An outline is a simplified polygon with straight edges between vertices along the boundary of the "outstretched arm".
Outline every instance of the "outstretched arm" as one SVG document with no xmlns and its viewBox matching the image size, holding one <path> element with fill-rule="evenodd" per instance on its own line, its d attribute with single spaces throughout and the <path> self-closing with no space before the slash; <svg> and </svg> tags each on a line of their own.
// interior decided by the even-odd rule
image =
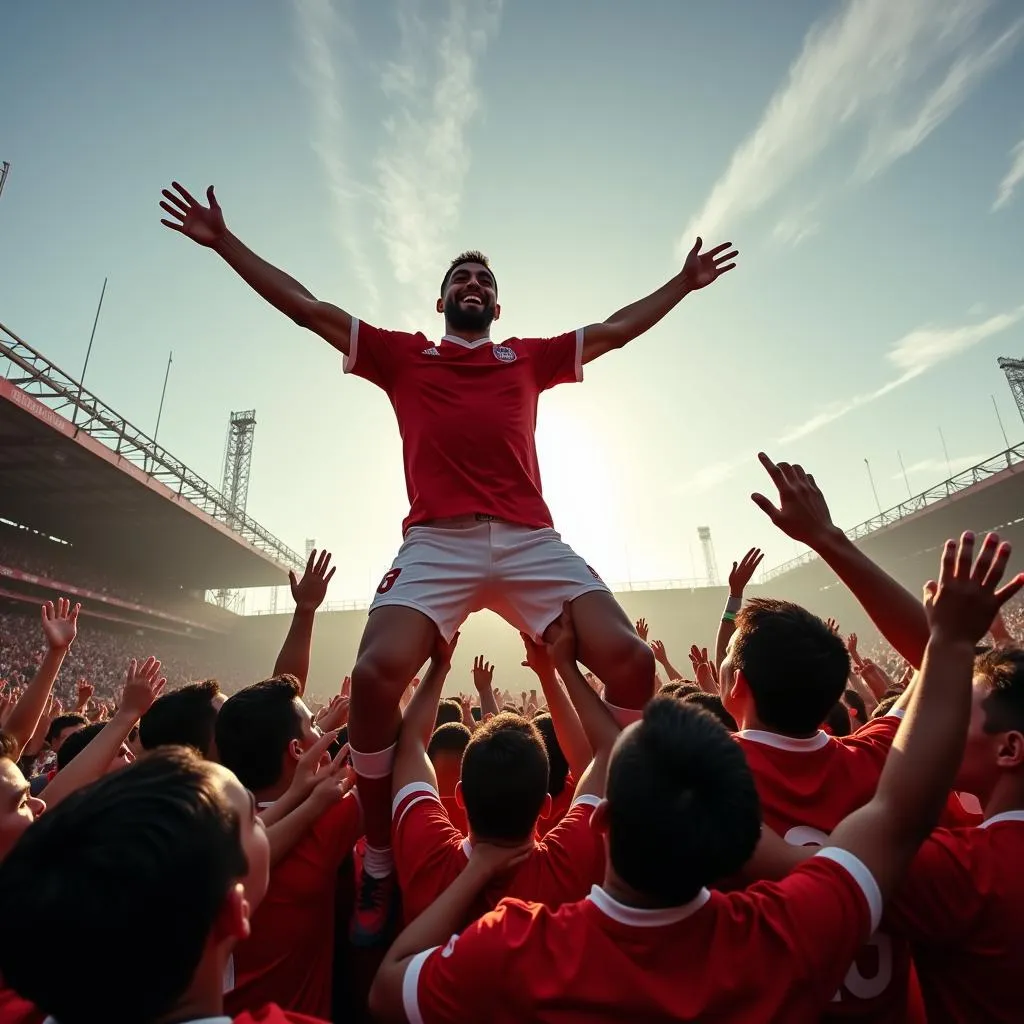
<svg viewBox="0 0 1024 1024">
<path fill-rule="evenodd" d="M 307 683 L 313 627 L 316 612 L 325 599 L 327 587 L 337 567 L 330 567 L 331 553 L 323 550 L 319 555 L 315 549 L 310 553 L 306 568 L 301 579 L 297 579 L 293 571 L 289 571 L 289 581 L 292 595 L 296 605 L 291 625 L 274 667 L 274 676 L 289 674 L 298 679 L 303 695 Z"/>
<path fill-rule="evenodd" d="M 174 191 L 163 189 L 160 206 L 171 218 L 161 220 L 162 224 L 217 252 L 247 284 L 268 302 L 299 325 L 317 334 L 346 356 L 349 352 L 352 318 L 347 312 L 329 303 L 320 301 L 296 280 L 255 254 L 227 229 L 222 211 L 211 185 L 207 191 L 208 207 L 203 207 L 179 182 L 172 182 Z"/>
<path fill-rule="evenodd" d="M 602 323 L 587 326 L 584 333 L 582 360 L 584 364 L 614 349 L 618 349 L 655 326 L 684 298 L 691 292 L 706 287 L 727 271 L 733 269 L 738 251 L 731 248 L 732 242 L 722 243 L 704 253 L 700 252 L 703 239 L 697 238 L 695 245 L 688 255 L 683 270 L 655 292 L 619 310 Z"/>
</svg>

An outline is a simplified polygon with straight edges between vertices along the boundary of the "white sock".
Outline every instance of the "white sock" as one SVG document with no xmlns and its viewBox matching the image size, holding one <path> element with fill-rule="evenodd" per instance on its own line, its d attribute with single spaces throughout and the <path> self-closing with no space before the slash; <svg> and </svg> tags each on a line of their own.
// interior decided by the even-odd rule
<svg viewBox="0 0 1024 1024">
<path fill-rule="evenodd" d="M 389 876 L 394 871 L 394 863 L 391 847 L 377 848 L 367 844 L 363 861 L 363 870 L 371 877 L 380 879 Z"/>
</svg>

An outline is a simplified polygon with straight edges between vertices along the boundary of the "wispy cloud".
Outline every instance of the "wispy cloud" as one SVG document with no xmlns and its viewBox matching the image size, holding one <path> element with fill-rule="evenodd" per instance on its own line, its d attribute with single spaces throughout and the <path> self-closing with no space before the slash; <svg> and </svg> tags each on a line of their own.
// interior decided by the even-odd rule
<svg viewBox="0 0 1024 1024">
<path fill-rule="evenodd" d="M 993 212 L 999 210 L 1010 202 L 1018 185 L 1024 180 L 1024 140 L 1021 140 L 1013 149 L 1010 154 L 1011 158 L 1011 166 L 998 186 L 997 195 L 992 207 Z"/>
<path fill-rule="evenodd" d="M 948 475 L 954 475 L 959 472 L 977 465 L 985 461 L 991 453 L 960 456 L 951 458 L 948 464 L 945 460 L 933 458 L 923 459 L 906 466 L 905 471 L 908 478 L 926 475 L 934 479 L 946 479 Z M 892 480 L 903 480 L 903 470 L 892 474 Z"/>
<path fill-rule="evenodd" d="M 378 228 L 396 279 L 404 285 L 435 287 L 434 279 L 448 254 L 452 230 L 457 223 L 463 187 L 471 159 L 467 131 L 482 102 L 476 78 L 479 61 L 499 28 L 502 0 L 448 0 L 444 22 L 425 21 L 418 0 L 400 0 L 397 11 L 400 45 L 398 58 L 386 65 L 381 82 L 385 93 L 395 106 L 385 125 L 387 140 L 375 162 L 379 207 Z"/>
<path fill-rule="evenodd" d="M 355 225 L 353 205 L 361 190 L 350 174 L 344 156 L 347 150 L 345 132 L 344 86 L 333 56 L 343 42 L 351 43 L 353 38 L 351 26 L 338 12 L 331 0 L 293 0 L 299 36 L 304 58 L 299 71 L 309 93 L 313 114 L 313 147 L 323 169 L 334 208 L 333 228 L 352 264 L 351 270 L 362 288 L 361 306 L 372 316 L 379 303 L 379 293 L 371 266 Z"/>
<path fill-rule="evenodd" d="M 773 237 L 782 244 L 796 247 L 804 241 L 817 234 L 820 229 L 820 224 L 814 215 L 816 207 L 812 206 L 794 212 L 780 219 L 773 228 Z"/>
<path fill-rule="evenodd" d="M 961 103 L 971 88 L 1018 44 L 1021 29 L 1017 25 L 994 42 L 979 48 L 976 41 L 982 17 L 992 4 L 986 0 L 847 0 L 836 14 L 813 25 L 785 81 L 771 98 L 759 123 L 735 151 L 726 170 L 678 242 L 684 252 L 698 233 L 715 238 L 739 219 L 761 209 L 796 181 L 826 150 L 887 116 L 887 112 L 913 102 L 936 76 L 942 76 L 940 84 L 928 91 L 916 114 L 906 124 L 877 130 L 869 138 L 862 162 L 862 176 L 876 174 L 921 143 Z"/>
</svg>

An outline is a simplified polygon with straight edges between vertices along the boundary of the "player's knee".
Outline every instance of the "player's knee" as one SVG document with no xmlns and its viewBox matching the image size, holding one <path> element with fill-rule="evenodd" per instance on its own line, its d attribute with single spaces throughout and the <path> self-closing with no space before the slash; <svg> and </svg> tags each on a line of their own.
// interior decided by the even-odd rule
<svg viewBox="0 0 1024 1024">
<path fill-rule="evenodd" d="M 372 647 L 361 653 L 352 672 L 352 708 L 372 708 L 397 705 L 415 670 L 410 669 L 398 652 L 380 645 Z"/>
<path fill-rule="evenodd" d="M 626 633 L 610 654 L 609 667 L 604 673 L 597 672 L 605 686 L 605 699 L 610 704 L 623 709 L 640 709 L 654 696 L 656 664 L 652 651 L 636 634 Z"/>
</svg>

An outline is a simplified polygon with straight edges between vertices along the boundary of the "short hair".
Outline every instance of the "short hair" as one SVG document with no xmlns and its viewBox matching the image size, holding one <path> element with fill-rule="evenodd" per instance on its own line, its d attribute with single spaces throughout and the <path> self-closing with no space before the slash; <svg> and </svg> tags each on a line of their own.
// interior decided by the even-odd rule
<svg viewBox="0 0 1024 1024">
<path fill-rule="evenodd" d="M 467 818 L 473 832 L 483 839 L 524 840 L 532 836 L 548 790 L 549 765 L 547 752 L 542 737 L 535 724 L 519 715 L 502 712 L 474 731 L 463 757 L 461 772 L 461 784 Z"/>
<path fill-rule="evenodd" d="M 69 736 L 62 744 L 57 754 L 56 762 L 58 771 L 63 770 L 105 727 L 107 723 L 101 721 L 87 725 Z"/>
<path fill-rule="evenodd" d="M 460 266 L 471 263 L 479 264 L 485 267 L 490 273 L 497 291 L 497 279 L 486 255 L 477 250 L 468 250 L 461 253 L 452 260 L 442 280 L 440 291 L 440 296 L 443 298 L 447 289 L 450 279 L 454 271 Z"/>
<path fill-rule="evenodd" d="M 444 698 L 439 702 L 435 720 L 435 730 L 446 723 L 462 723 L 462 711 L 461 704 L 453 698 Z"/>
<path fill-rule="evenodd" d="M 673 697 L 680 700 L 685 699 L 692 694 L 705 692 L 697 683 L 682 681 L 673 681 L 661 687 L 659 694 Z"/>
<path fill-rule="evenodd" d="M 546 749 L 549 763 L 548 792 L 553 798 L 561 795 L 565 788 L 569 772 L 569 765 L 566 757 L 559 744 L 552 717 L 549 712 L 541 712 L 534 716 L 533 722 L 540 733 Z"/>
<path fill-rule="evenodd" d="M 168 745 L 182 745 L 191 747 L 204 756 L 209 757 L 214 743 L 217 711 L 212 702 L 221 692 L 216 678 L 190 683 L 160 696 L 142 717 L 139 724 L 139 738 L 144 749 L 149 750 Z"/>
<path fill-rule="evenodd" d="M 234 773 L 246 788 L 256 791 L 275 785 L 280 779 L 283 758 L 291 741 L 301 737 L 301 725 L 294 701 L 300 696 L 301 688 L 296 676 L 284 674 L 250 685 L 228 698 L 216 718 L 215 736 L 220 762 Z"/>
<path fill-rule="evenodd" d="M 19 752 L 20 746 L 18 741 L 10 734 L 0 730 L 0 758 L 6 758 L 14 762 Z"/>
<path fill-rule="evenodd" d="M 823 724 L 827 726 L 828 730 L 833 736 L 842 737 L 850 735 L 852 729 L 851 720 L 848 709 L 842 701 L 838 701 L 829 712 Z"/>
<path fill-rule="evenodd" d="M 217 783 L 215 767 L 188 750 L 167 748 L 76 793 L 37 820 L 0 865 L 0 904 L 18 925 L 18 940 L 0 944 L 0 971 L 9 987 L 63 1024 L 139 1024 L 164 1017 L 187 990 L 200 963 L 208 938 L 230 888 L 248 873 L 238 817 Z M 128 920 L 134 921 L 132 941 L 117 943 L 119 976 L 117 985 L 96 985 L 97 966 L 106 966 L 110 945 Z M 41 958 L 44 947 L 55 955 Z"/>
<path fill-rule="evenodd" d="M 730 712 L 726 709 L 720 696 L 698 689 L 698 692 L 687 693 L 683 698 L 686 702 L 702 708 L 716 717 L 725 727 L 730 732 L 736 732 L 738 728 L 737 724 Z"/>
<path fill-rule="evenodd" d="M 988 651 L 978 658 L 975 665 L 975 678 L 980 677 L 991 685 L 992 689 L 983 702 L 985 717 L 983 728 L 989 734 L 1012 731 L 1024 731 L 1024 648 L 1014 645 L 1004 645 Z"/>
<path fill-rule="evenodd" d="M 428 758 L 433 761 L 436 755 L 443 753 L 456 755 L 461 759 L 470 741 L 472 735 L 467 727 L 460 722 L 448 722 L 436 728 L 430 739 L 427 749 Z"/>
<path fill-rule="evenodd" d="M 860 694 L 852 688 L 848 688 L 844 691 L 843 700 L 852 713 L 850 714 L 851 722 L 855 720 L 858 726 L 865 724 L 868 719 L 866 704 Z"/>
<path fill-rule="evenodd" d="M 75 726 L 85 726 L 89 724 L 88 719 L 83 715 L 77 712 L 70 712 L 58 716 L 51 722 L 46 735 L 46 742 L 52 744 L 57 737 L 66 729 Z"/>
<path fill-rule="evenodd" d="M 872 720 L 884 717 L 888 714 L 899 699 L 901 695 L 898 693 L 894 693 L 883 697 L 878 703 L 870 716 Z"/>
<path fill-rule="evenodd" d="M 743 751 L 714 716 L 689 702 L 658 696 L 648 703 L 639 722 L 624 730 L 613 751 L 607 778 L 608 847 L 611 864 L 621 880 L 662 907 L 679 906 L 695 898 L 704 887 L 735 874 L 751 857 L 760 838 L 761 812 L 756 786 Z"/>
<path fill-rule="evenodd" d="M 819 728 L 844 691 L 850 671 L 850 657 L 842 639 L 831 631 L 822 619 L 794 603 L 755 597 L 738 613 L 731 655 L 735 669 L 742 672 L 749 687 L 758 718 L 765 727 L 790 736 L 808 735 Z"/>
</svg>

